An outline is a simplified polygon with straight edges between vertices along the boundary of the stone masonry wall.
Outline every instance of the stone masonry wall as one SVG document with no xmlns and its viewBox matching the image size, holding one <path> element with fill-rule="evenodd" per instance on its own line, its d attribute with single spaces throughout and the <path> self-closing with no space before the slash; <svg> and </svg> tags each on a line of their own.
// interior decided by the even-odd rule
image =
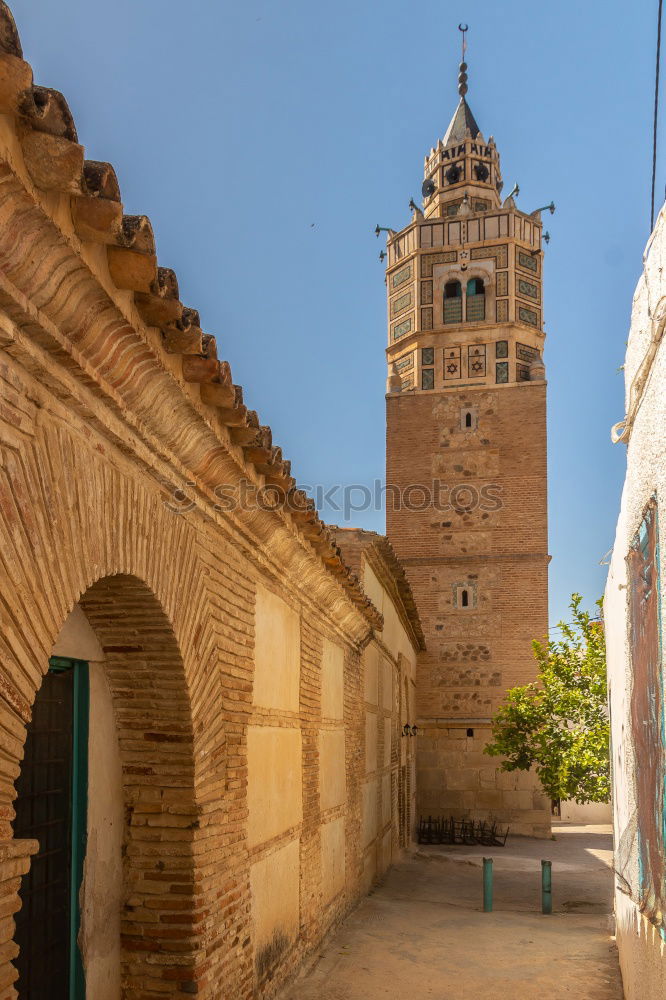
<svg viewBox="0 0 666 1000">
<path fill-rule="evenodd" d="M 387 534 L 412 584 L 428 648 L 419 655 L 417 674 L 418 724 L 418 812 L 422 815 L 472 815 L 479 818 L 495 817 L 510 824 L 515 833 L 549 833 L 549 805 L 534 776 L 502 774 L 495 760 L 481 753 L 490 735 L 489 722 L 509 687 L 533 680 L 536 670 L 530 642 L 547 634 L 546 385 L 540 382 L 430 394 L 396 394 L 387 396 Z M 419 484 L 429 491 L 430 503 L 425 507 L 418 489 L 412 489 L 412 509 L 395 509 L 389 486 Z M 479 418 L 476 428 L 464 429 L 460 412 L 471 408 Z M 468 593 L 468 607 L 461 606 L 461 589 Z"/>
</svg>

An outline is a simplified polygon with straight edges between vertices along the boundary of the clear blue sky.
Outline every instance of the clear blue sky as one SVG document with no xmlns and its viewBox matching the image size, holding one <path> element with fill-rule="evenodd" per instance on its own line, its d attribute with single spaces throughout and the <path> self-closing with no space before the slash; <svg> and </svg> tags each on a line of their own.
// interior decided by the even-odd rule
<svg viewBox="0 0 666 1000">
<path fill-rule="evenodd" d="M 625 460 L 624 446 L 610 444 L 609 427 L 624 415 L 621 374 L 631 302 L 648 234 L 656 1 L 635 6 L 611 0 L 546 4 L 520 0 L 426 4 L 340 0 L 336 3 L 196 0 L 119 0 L 101 5 L 82 0 L 13 0 L 12 9 L 37 83 L 64 91 L 89 158 L 111 161 L 117 170 L 126 213 L 149 215 L 156 233 L 159 261 L 178 273 L 182 301 L 201 310 L 203 328 L 214 335 L 250 405 L 270 424 L 300 483 L 370 482 L 384 473 L 385 293 L 375 223 L 400 228 L 409 221 L 408 199 L 419 195 L 424 155 L 443 133 L 455 106 L 460 21 L 469 22 L 469 102 L 483 132 L 496 138 L 507 189 L 520 180 L 519 206 L 527 211 L 555 199 L 558 212 L 544 217 L 553 237 L 545 261 L 545 315 L 548 336 L 551 596 L 553 622 L 566 613 L 568 594 L 579 589 L 590 603 L 602 592 L 606 571 L 598 562 L 612 544 Z M 359 525 L 383 531 L 383 513 L 357 514 Z M 659 170 L 657 187 L 660 204 L 666 170 Z"/>
</svg>

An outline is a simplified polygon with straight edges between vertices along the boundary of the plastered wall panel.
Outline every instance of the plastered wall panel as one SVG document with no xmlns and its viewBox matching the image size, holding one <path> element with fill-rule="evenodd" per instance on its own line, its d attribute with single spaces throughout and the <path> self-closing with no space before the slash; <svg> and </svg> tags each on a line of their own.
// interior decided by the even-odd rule
<svg viewBox="0 0 666 1000">
<path fill-rule="evenodd" d="M 373 705 L 378 705 L 378 683 L 379 653 L 377 648 L 373 643 L 365 649 L 363 656 L 364 690 L 364 697 L 365 701 Z"/>
<path fill-rule="evenodd" d="M 326 810 L 344 804 L 346 797 L 345 740 L 345 730 L 329 730 L 320 732 L 320 797 L 321 809 Z"/>
<path fill-rule="evenodd" d="M 283 600 L 262 585 L 257 585 L 255 616 L 255 668 L 253 690 L 253 701 L 256 706 L 294 712 L 299 711 L 300 667 L 300 623 L 298 613 Z"/>
<path fill-rule="evenodd" d="M 373 772 L 377 769 L 377 745 L 378 723 L 377 715 L 373 712 L 367 712 L 365 723 L 365 766 L 366 774 Z"/>
<path fill-rule="evenodd" d="M 299 930 L 299 840 L 295 839 L 276 851 L 254 863 L 250 870 L 251 908 L 255 950 L 255 965 L 260 973 L 264 964 L 268 964 L 268 955 L 274 962 L 274 956 L 284 949 L 297 937 Z"/>
<path fill-rule="evenodd" d="M 382 677 L 381 690 L 381 704 L 383 709 L 390 711 L 393 703 L 393 668 L 391 664 L 386 658 L 382 658 L 381 665 L 381 673 Z"/>
<path fill-rule="evenodd" d="M 382 776 L 381 785 L 382 806 L 381 825 L 383 827 L 390 823 L 391 817 L 391 775 L 388 773 Z"/>
<path fill-rule="evenodd" d="M 387 767 L 390 766 L 391 760 L 391 747 L 392 725 L 392 720 L 389 718 L 384 718 L 383 722 L 384 734 L 383 759 L 383 767 Z"/>
<path fill-rule="evenodd" d="M 248 781 L 248 842 L 250 847 L 267 841 L 302 821 L 301 733 L 299 729 L 267 726 L 249 726 L 247 734 Z"/>
<path fill-rule="evenodd" d="M 345 820 L 343 816 L 322 825 L 321 831 L 321 849 L 322 895 L 325 903 L 329 902 L 344 888 L 345 882 Z"/>
<path fill-rule="evenodd" d="M 376 836 L 378 827 L 377 779 L 370 779 L 365 782 L 363 786 L 362 815 L 363 845 L 365 847 L 369 845 Z"/>
</svg>

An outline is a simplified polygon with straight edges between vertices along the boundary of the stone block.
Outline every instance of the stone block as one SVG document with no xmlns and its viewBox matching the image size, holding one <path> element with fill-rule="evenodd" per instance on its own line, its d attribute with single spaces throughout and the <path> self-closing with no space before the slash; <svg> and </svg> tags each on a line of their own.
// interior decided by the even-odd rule
<svg viewBox="0 0 666 1000">
<path fill-rule="evenodd" d="M 375 644 L 370 644 L 364 651 L 362 659 L 363 671 L 364 697 L 365 701 L 372 705 L 378 705 L 378 691 L 379 651 Z"/>
<path fill-rule="evenodd" d="M 345 817 L 340 817 L 324 824 L 321 828 L 321 855 L 322 895 L 324 903 L 328 903 L 344 889 L 346 872 L 345 867 Z"/>
<path fill-rule="evenodd" d="M 297 712 L 299 708 L 300 678 L 300 623 L 298 613 L 280 597 L 260 584 L 257 588 L 255 608 L 255 634 L 253 703 L 261 707 Z"/>
<path fill-rule="evenodd" d="M 367 711 L 365 718 L 365 770 L 366 774 L 374 772 L 377 768 L 377 750 L 378 728 L 378 720 L 377 715 L 373 712 Z"/>
<path fill-rule="evenodd" d="M 247 734 L 248 790 L 248 843 L 250 847 L 267 841 L 302 821 L 302 794 L 301 735 L 300 729 L 268 726 L 249 726 Z"/>
<path fill-rule="evenodd" d="M 393 723 L 391 718 L 384 718 L 383 723 L 383 767 L 390 767 L 391 761 Z"/>
<path fill-rule="evenodd" d="M 376 837 L 378 829 L 378 783 L 375 777 L 364 782 L 362 790 L 362 841 L 363 847 L 367 847 Z"/>
<path fill-rule="evenodd" d="M 346 799 L 345 730 L 321 730 L 320 735 L 320 802 L 322 811 L 344 804 Z"/>
<path fill-rule="evenodd" d="M 250 871 L 251 914 L 255 949 L 255 969 L 260 977 L 266 969 L 275 966 L 280 956 L 297 936 L 299 929 L 300 905 L 299 893 L 300 865 L 299 839 L 296 839 L 251 865 Z"/>
<path fill-rule="evenodd" d="M 480 784 L 479 777 L 479 771 L 473 768 L 453 769 L 447 768 L 443 773 L 443 781 L 444 785 L 447 789 L 464 790 L 471 790 L 479 788 Z"/>
</svg>

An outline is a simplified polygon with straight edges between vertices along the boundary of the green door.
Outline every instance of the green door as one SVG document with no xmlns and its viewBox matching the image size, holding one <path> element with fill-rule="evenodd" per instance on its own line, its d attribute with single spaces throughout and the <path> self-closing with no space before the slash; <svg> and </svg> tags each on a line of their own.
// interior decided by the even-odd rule
<svg viewBox="0 0 666 1000">
<path fill-rule="evenodd" d="M 26 739 L 24 758 L 17 784 L 16 814 L 14 836 L 21 839 L 36 839 L 40 846 L 21 885 L 20 894 L 22 905 L 16 916 L 16 941 L 20 950 L 17 960 L 19 1000 L 85 1000 L 85 985 L 81 957 L 77 942 L 80 920 L 79 892 L 81 885 L 86 845 L 89 691 L 88 664 L 83 661 L 54 657 L 49 661 L 49 670 L 36 697 Z"/>
</svg>

